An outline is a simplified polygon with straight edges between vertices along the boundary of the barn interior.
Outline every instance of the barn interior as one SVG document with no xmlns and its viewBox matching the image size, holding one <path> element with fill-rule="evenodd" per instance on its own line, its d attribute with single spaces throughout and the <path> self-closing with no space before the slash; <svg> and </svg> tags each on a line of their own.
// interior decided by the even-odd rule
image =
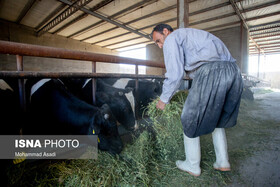
<svg viewBox="0 0 280 187">
<path fill-rule="evenodd" d="M 242 100 L 237 126 L 227 131 L 229 152 L 229 156 L 232 163 L 232 172 L 228 173 L 212 171 L 212 162 L 214 158 L 213 148 L 207 142 L 212 141 L 210 136 L 206 136 L 201 142 L 203 154 L 202 167 L 204 171 L 200 179 L 191 177 L 177 170 L 175 164 L 175 156 L 183 158 L 183 152 L 171 153 L 157 165 L 151 152 L 157 151 L 149 142 L 149 136 L 142 128 L 143 136 L 136 132 L 138 138 L 133 143 L 129 142 L 121 155 L 116 158 L 103 152 L 99 153 L 99 160 L 87 161 L 73 160 L 34 162 L 24 161 L 18 164 L 11 164 L 4 172 L 7 178 L 7 184 L 11 186 L 41 185 L 86 186 L 154 186 L 158 185 L 219 186 L 280 186 L 280 176 L 278 170 L 280 163 L 278 156 L 280 152 L 278 132 L 279 132 L 280 80 L 280 67 L 272 59 L 279 62 L 280 48 L 280 1 L 276 0 L 160 0 L 14 0 L 0 0 L 0 7 L 0 76 L 19 76 L 18 72 L 25 73 L 30 76 L 43 72 L 42 76 L 76 75 L 85 75 L 89 76 L 93 73 L 128 77 L 163 76 L 165 72 L 163 53 L 154 43 L 150 36 L 153 27 L 160 23 L 170 24 L 174 29 L 187 27 L 205 30 L 215 35 L 223 41 L 236 61 L 241 70 L 248 93 Z M 66 50 L 70 53 L 78 52 L 74 59 L 66 55 L 60 58 L 49 52 L 41 54 L 48 49 L 55 51 Z M 95 60 L 94 65 L 91 60 L 81 58 L 83 51 L 86 55 L 95 54 L 101 54 L 100 60 Z M 138 156 L 142 157 L 131 165 L 132 169 L 128 169 L 129 162 Z M 179 142 L 178 149 L 182 149 L 182 136 L 174 139 Z M 163 150 L 171 151 L 167 142 Z M 40 53 L 35 50 L 40 47 L 44 47 Z M 142 120 L 143 125 L 150 124 L 146 120 Z M 17 64 L 21 55 L 21 67 Z M 27 51 L 29 46 L 35 51 Z M 165 132 L 172 130 L 170 126 Z M 19 44 L 29 44 L 23 47 Z M 167 165 L 162 165 L 163 160 Z M 178 134 L 166 134 L 174 136 Z M 135 150 L 139 151 L 132 154 Z"/>
</svg>

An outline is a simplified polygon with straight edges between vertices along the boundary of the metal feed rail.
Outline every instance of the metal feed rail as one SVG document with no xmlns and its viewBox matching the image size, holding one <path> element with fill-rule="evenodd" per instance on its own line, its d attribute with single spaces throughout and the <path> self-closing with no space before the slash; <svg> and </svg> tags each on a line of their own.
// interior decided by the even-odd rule
<svg viewBox="0 0 280 187">
<path fill-rule="evenodd" d="M 19 93 L 21 106 L 24 111 L 26 110 L 26 100 L 25 93 L 24 78 L 38 77 L 43 78 L 51 78 L 70 77 L 74 77 L 93 78 L 93 104 L 97 100 L 95 99 L 96 85 L 95 78 L 131 78 L 136 79 L 136 94 L 138 89 L 138 78 L 155 78 L 164 79 L 164 76 L 160 75 L 138 75 L 138 65 L 144 65 L 150 67 L 165 68 L 164 62 L 160 62 L 145 60 L 141 60 L 110 55 L 101 54 L 71 50 L 52 47 L 48 47 L 36 45 L 17 43 L 16 42 L 0 41 L 0 53 L 7 54 L 16 55 L 17 71 L 0 71 L 0 78 L 9 77 L 19 78 Z M 72 60 L 91 61 L 92 63 L 92 73 L 70 72 L 28 72 L 24 71 L 23 64 L 23 56 L 45 57 L 49 58 L 68 59 Z M 130 64 L 135 65 L 135 74 L 114 74 L 96 73 L 96 62 L 115 63 L 120 64 Z M 137 104 L 138 105 L 136 101 L 135 108 Z"/>
</svg>

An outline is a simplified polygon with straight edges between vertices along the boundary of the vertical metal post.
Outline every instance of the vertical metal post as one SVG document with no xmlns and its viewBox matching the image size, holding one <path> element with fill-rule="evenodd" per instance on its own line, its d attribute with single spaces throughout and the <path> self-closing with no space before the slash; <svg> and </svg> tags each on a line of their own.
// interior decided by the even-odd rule
<svg viewBox="0 0 280 187">
<path fill-rule="evenodd" d="M 189 4 L 188 0 L 177 0 L 177 27 L 180 28 L 185 28 L 189 26 Z"/>
<path fill-rule="evenodd" d="M 258 65 L 257 78 L 259 78 L 259 74 L 260 62 L 260 49 L 258 49 Z"/>
<path fill-rule="evenodd" d="M 246 73 L 246 71 L 244 71 L 243 66 L 244 68 L 243 59 L 243 23 L 244 22 L 240 21 L 240 68 L 242 72 Z"/>
<path fill-rule="evenodd" d="M 139 114 L 139 109 L 138 111 L 139 107 L 139 98 L 138 100 L 139 92 L 138 94 L 139 90 L 139 80 L 138 77 L 135 81 L 135 117 L 137 121 L 140 117 Z M 135 74 L 137 75 L 139 74 L 139 70 L 138 65 L 135 65 Z"/>
<path fill-rule="evenodd" d="M 24 79 L 18 79 L 19 93 L 19 99 L 21 108 L 25 113 L 26 109 L 26 101 L 25 88 Z M 23 68 L 23 56 L 19 55 L 16 55 L 17 67 L 17 71 L 21 71 L 25 70 Z"/>
<path fill-rule="evenodd" d="M 94 78 L 92 78 L 92 91 L 93 105 L 96 105 L 96 79 Z M 96 62 L 93 61 L 92 64 L 92 73 L 96 73 Z"/>
</svg>

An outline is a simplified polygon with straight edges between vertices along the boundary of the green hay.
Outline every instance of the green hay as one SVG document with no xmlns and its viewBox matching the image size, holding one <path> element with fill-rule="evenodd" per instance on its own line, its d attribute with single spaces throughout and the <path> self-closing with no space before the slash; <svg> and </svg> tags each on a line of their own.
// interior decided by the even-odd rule
<svg viewBox="0 0 280 187">
<path fill-rule="evenodd" d="M 215 155 L 211 135 L 201 136 L 201 152 L 202 158 L 201 163 L 202 173 L 200 177 L 194 177 L 177 169 L 174 162 L 179 159 L 185 159 L 183 141 L 183 133 L 180 118 L 181 113 L 185 100 L 187 96 L 187 92 L 178 92 L 167 106 L 164 111 L 156 109 L 157 99 L 150 104 L 147 109 L 147 113 L 152 121 L 149 125 L 153 127 L 145 129 L 131 144 L 127 144 L 121 154 L 117 156 L 113 156 L 107 153 L 99 152 L 97 160 L 73 160 L 51 161 L 45 161 L 40 164 L 28 163 L 24 162 L 10 167 L 8 173 L 11 185 L 18 186 L 122 186 L 215 186 L 223 186 L 231 183 L 234 176 L 238 176 L 238 167 L 241 161 L 247 158 L 257 150 L 259 145 L 265 144 L 265 141 L 270 141 L 267 137 L 269 133 L 264 125 L 265 122 L 256 119 L 250 113 L 251 110 L 258 110 L 258 105 L 253 102 L 242 100 L 240 108 L 240 112 L 238 120 L 238 125 L 233 128 L 227 130 L 229 150 L 229 155 L 232 168 L 232 172 L 223 172 L 215 171 L 212 166 L 215 160 Z M 276 128 L 275 122 L 270 125 Z M 256 137 L 260 139 L 256 144 Z"/>
</svg>

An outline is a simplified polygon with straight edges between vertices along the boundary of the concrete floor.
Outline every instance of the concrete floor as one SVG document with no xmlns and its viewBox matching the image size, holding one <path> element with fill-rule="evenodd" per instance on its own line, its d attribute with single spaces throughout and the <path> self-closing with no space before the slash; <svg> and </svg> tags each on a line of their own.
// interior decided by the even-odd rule
<svg viewBox="0 0 280 187">
<path fill-rule="evenodd" d="M 240 186 L 269 187 L 280 186 L 280 136 L 279 127 L 278 129 L 269 129 L 269 134 L 270 141 L 259 146 L 262 146 L 260 151 L 258 151 L 251 156 L 242 161 L 241 162 L 238 167 L 238 173 L 240 174 L 240 178 L 234 177 L 233 182 L 230 186 Z M 274 90 L 274 92 L 268 93 L 264 93 L 258 94 L 258 88 L 252 90 L 257 93 L 254 94 L 255 102 L 260 104 L 260 109 L 251 111 L 250 112 L 256 120 L 258 119 L 262 120 L 271 121 L 272 123 L 276 123 L 278 127 L 280 126 L 280 90 Z M 238 179 L 242 178 L 243 182 Z"/>
</svg>

